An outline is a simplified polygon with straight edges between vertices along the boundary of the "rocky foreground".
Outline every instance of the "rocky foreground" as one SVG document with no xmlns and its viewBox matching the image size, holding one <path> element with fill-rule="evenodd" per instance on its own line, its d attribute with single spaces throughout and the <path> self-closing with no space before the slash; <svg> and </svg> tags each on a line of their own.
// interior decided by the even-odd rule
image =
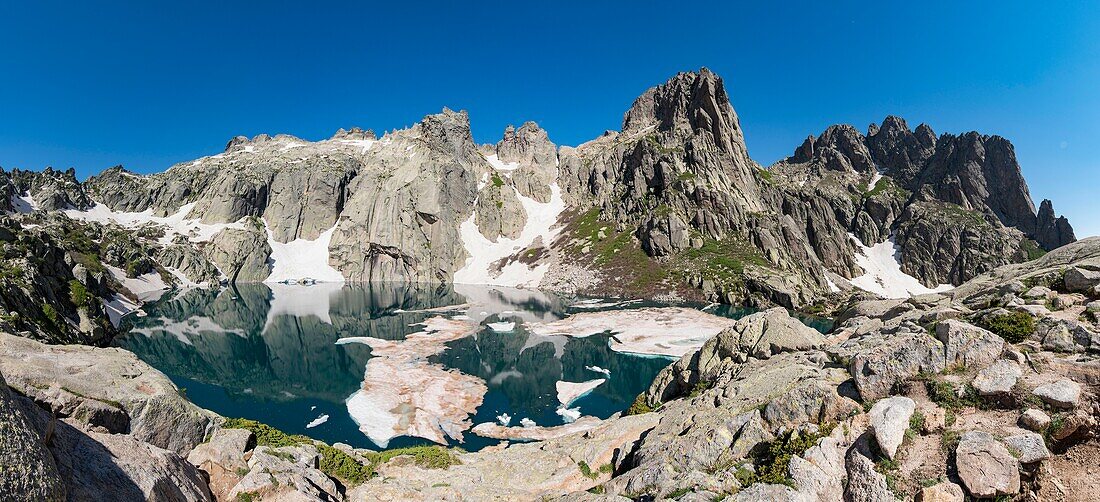
<svg viewBox="0 0 1100 502">
<path fill-rule="evenodd" d="M 543 431 L 546 441 L 515 443 L 471 453 L 434 447 L 378 452 L 327 445 L 246 421 L 226 419 L 192 405 L 164 376 L 124 350 L 71 345 L 48 345 L 13 335 L 0 334 L 0 463 L 0 493 L 13 500 L 635 500 L 963 500 L 968 497 L 1019 500 L 1093 500 L 1100 495 L 1100 359 L 1100 239 L 1092 238 L 1062 247 L 1033 262 L 1001 267 L 948 292 L 899 300 L 852 300 L 841 309 L 837 330 L 825 336 L 792 319 L 784 309 L 771 309 L 741 319 L 663 371 L 626 414 L 573 430 Z"/>
</svg>

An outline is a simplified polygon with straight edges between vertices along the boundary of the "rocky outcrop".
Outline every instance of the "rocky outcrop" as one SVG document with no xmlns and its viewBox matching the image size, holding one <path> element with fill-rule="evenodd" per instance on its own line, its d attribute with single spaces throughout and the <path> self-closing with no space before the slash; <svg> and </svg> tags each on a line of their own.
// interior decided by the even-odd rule
<svg viewBox="0 0 1100 502">
<path fill-rule="evenodd" d="M 0 465 L 6 466 L 0 472 L 0 492 L 11 500 L 24 501 L 60 501 L 65 499 L 64 483 L 60 477 L 54 460 L 40 436 L 7 386 L 2 374 L 0 374 Z"/>
<path fill-rule="evenodd" d="M 216 415 L 195 406 L 185 399 L 167 377 L 138 359 L 130 352 L 114 348 L 98 348 L 76 345 L 49 345 L 0 332 L 0 369 L 6 377 L 10 386 L 51 411 L 88 427 L 101 427 L 109 433 L 124 433 L 137 440 L 183 455 L 203 441 L 208 428 L 216 419 Z"/>
<path fill-rule="evenodd" d="M 743 363 L 750 358 L 765 359 L 781 353 L 818 348 L 824 341 L 823 335 L 790 316 L 785 309 L 776 308 L 742 318 L 710 340 L 699 350 L 684 357 L 664 369 L 658 374 L 646 395 L 647 402 L 654 405 L 688 393 L 697 385 L 705 385 L 716 380 L 723 372 L 729 370 L 730 363 Z"/>
</svg>

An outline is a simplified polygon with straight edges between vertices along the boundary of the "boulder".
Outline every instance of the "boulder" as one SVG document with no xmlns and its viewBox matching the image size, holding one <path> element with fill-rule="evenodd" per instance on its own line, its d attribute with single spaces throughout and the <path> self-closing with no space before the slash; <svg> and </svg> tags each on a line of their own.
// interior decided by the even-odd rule
<svg viewBox="0 0 1100 502">
<path fill-rule="evenodd" d="M 378 467 L 379 475 L 347 491 L 347 501 L 405 500 L 537 500 L 589 489 L 606 481 L 611 475 L 600 470 L 604 465 L 625 470 L 633 445 L 661 419 L 657 412 L 605 420 L 598 428 L 540 442 L 512 444 L 506 448 L 485 449 L 472 453 L 457 453 L 460 464 L 444 469 L 432 469 L 419 466 L 408 457 L 398 457 Z M 581 461 L 598 473 L 596 479 L 586 476 L 578 466 Z"/>
<path fill-rule="evenodd" d="M 875 470 L 875 466 L 873 462 L 855 449 L 852 449 L 848 454 L 846 464 L 847 468 L 848 482 L 846 488 L 846 500 L 873 502 L 896 502 L 896 498 L 890 490 L 885 476 Z"/>
<path fill-rule="evenodd" d="M 1033 432 L 1027 432 L 1005 437 L 1003 441 L 1010 449 L 1017 453 L 1020 463 L 1025 464 L 1029 464 L 1041 461 L 1051 457 L 1051 453 L 1048 449 L 1042 436 Z"/>
<path fill-rule="evenodd" d="M 943 481 L 938 484 L 922 488 L 918 502 L 964 502 L 964 493 L 962 488 L 958 485 L 949 481 Z"/>
<path fill-rule="evenodd" d="M 945 355 L 947 367 L 957 365 L 966 367 L 987 365 L 997 359 L 1001 354 L 1004 344 L 1004 340 L 989 331 L 956 319 L 949 319 L 937 323 L 935 330 L 936 336 L 945 346 Z"/>
<path fill-rule="evenodd" d="M 220 429 L 212 435 L 209 441 L 196 446 L 187 457 L 188 462 L 194 465 L 207 474 L 211 491 L 219 500 L 228 499 L 230 491 L 240 481 L 242 474 L 249 472 L 249 466 L 245 459 L 245 453 L 255 445 L 255 438 L 250 431 L 243 429 Z"/>
<path fill-rule="evenodd" d="M 792 318 L 784 308 L 775 308 L 744 317 L 709 340 L 697 351 L 686 355 L 660 372 L 647 392 L 647 400 L 653 405 L 685 394 L 700 381 L 714 381 L 727 365 L 745 362 L 749 357 L 764 359 L 786 352 L 811 349 L 824 343 L 825 338 L 821 333 Z"/>
<path fill-rule="evenodd" d="M 897 396 L 883 399 L 875 403 L 870 411 L 870 419 L 871 429 L 880 448 L 889 458 L 894 459 L 900 446 L 904 439 L 905 432 L 908 428 L 910 418 L 915 410 L 915 403 L 912 399 L 902 396 Z"/>
<path fill-rule="evenodd" d="M 889 332 L 882 330 L 865 334 L 825 348 L 835 360 L 846 362 L 861 398 L 866 402 L 888 396 L 894 385 L 922 373 L 939 373 L 945 369 L 944 346 L 940 341 L 920 329 Z"/>
<path fill-rule="evenodd" d="M 971 431 L 962 435 L 956 450 L 956 466 L 959 477 L 970 494 L 976 497 L 993 497 L 1005 495 L 1015 495 L 1020 489 L 1019 461 L 1000 443 L 989 433 L 978 431 Z"/>
<path fill-rule="evenodd" d="M 1021 415 L 1018 422 L 1022 426 L 1033 431 L 1040 431 L 1046 428 L 1051 423 L 1051 419 L 1046 413 L 1039 409 L 1032 408 L 1024 411 Z"/>
<path fill-rule="evenodd" d="M 1035 388 L 1032 393 L 1041 399 L 1049 405 L 1061 408 L 1073 408 L 1077 406 L 1081 393 L 1081 388 L 1079 384 L 1067 379 L 1062 379 L 1055 382 L 1041 385 Z"/>
<path fill-rule="evenodd" d="M 337 486 L 330 478 L 318 469 L 320 458 L 317 448 L 312 445 L 300 445 L 275 448 L 266 446 L 257 447 L 248 461 L 249 470 L 229 493 L 229 500 L 238 500 L 248 495 L 258 495 L 262 498 L 319 501 L 340 500 L 341 496 Z"/>
<path fill-rule="evenodd" d="M 1068 269 L 1063 277 L 1066 290 L 1070 292 L 1077 292 L 1089 294 L 1100 284 L 1100 271 L 1081 268 L 1079 267 L 1072 267 Z"/>
<path fill-rule="evenodd" d="M 980 371 L 973 381 L 972 385 L 982 396 L 1001 396 L 1009 394 L 1023 373 L 1020 367 L 1016 362 L 1005 360 L 998 360 Z"/>
</svg>

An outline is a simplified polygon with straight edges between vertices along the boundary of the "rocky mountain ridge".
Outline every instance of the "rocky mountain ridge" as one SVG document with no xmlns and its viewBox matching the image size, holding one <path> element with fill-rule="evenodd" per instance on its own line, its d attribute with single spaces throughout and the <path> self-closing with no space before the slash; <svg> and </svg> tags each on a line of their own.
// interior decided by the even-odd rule
<svg viewBox="0 0 1100 502">
<path fill-rule="evenodd" d="M 622 128 L 575 147 L 558 147 L 535 122 L 507 128 L 497 145 L 476 145 L 466 113 L 447 110 L 380 137 L 361 129 L 341 130 L 327 140 L 312 142 L 286 135 L 233 138 L 222 153 L 173 166 L 160 174 L 138 175 L 117 166 L 79 183 L 72 170 L 0 173 L 0 198 L 15 221 L 13 235 L 26 226 L 54 224 L 39 213 L 63 214 L 75 224 L 103 228 L 84 233 L 136 230 L 125 259 L 101 260 L 127 272 L 112 283 L 161 282 L 167 286 L 240 282 L 318 280 L 466 283 L 545 288 L 570 292 L 802 307 L 852 286 L 883 296 L 905 296 L 956 285 L 1003 264 L 1027 260 L 1074 240 L 1072 228 L 1045 200 L 1036 212 L 1008 140 L 976 133 L 937 136 L 926 124 L 910 130 L 903 120 L 892 116 L 862 134 L 850 126 L 834 126 L 802 143 L 790 157 L 766 169 L 750 159 L 741 127 L 722 79 L 705 68 L 678 75 L 641 95 L 624 115 Z M 74 242 L 57 243 L 71 255 Z"/>
</svg>

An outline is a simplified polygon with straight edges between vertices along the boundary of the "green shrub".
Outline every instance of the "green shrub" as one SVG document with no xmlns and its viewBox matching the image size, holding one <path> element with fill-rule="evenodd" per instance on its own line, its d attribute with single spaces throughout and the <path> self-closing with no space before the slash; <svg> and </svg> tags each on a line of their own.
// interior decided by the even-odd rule
<svg viewBox="0 0 1100 502">
<path fill-rule="evenodd" d="M 712 383 L 705 381 L 699 381 L 694 385 L 692 389 L 686 397 L 689 399 L 696 397 L 708 390 L 712 387 Z"/>
<path fill-rule="evenodd" d="M 1028 339 L 1035 330 L 1035 319 L 1029 314 L 1022 312 L 1012 312 L 1014 313 L 992 316 L 987 316 L 981 323 L 985 328 L 1001 337 L 1005 340 L 1011 343 L 1019 343 Z"/>
<path fill-rule="evenodd" d="M 41 308 L 42 308 L 42 312 L 46 319 L 56 327 L 59 328 L 63 326 L 63 322 L 61 317 L 59 313 L 52 306 L 48 304 L 43 304 Z"/>
<path fill-rule="evenodd" d="M 771 442 L 758 446 L 754 453 L 756 468 L 756 473 L 752 478 L 752 482 L 759 482 L 771 484 L 782 484 L 790 486 L 792 482 L 787 475 L 791 457 L 800 456 L 822 438 L 832 433 L 833 425 L 823 426 L 815 433 L 796 434 L 794 431 L 790 431 Z"/>
<path fill-rule="evenodd" d="M 921 433 L 924 427 L 926 420 L 926 418 L 921 411 L 917 410 L 910 417 L 909 425 L 910 429 L 917 433 Z"/>
<path fill-rule="evenodd" d="M 352 485 L 362 483 L 374 475 L 376 467 L 398 456 L 412 456 L 416 465 L 426 468 L 441 469 L 461 463 L 454 450 L 435 445 L 400 448 L 371 453 L 367 455 L 369 463 L 363 464 L 350 455 L 336 448 L 301 435 L 291 435 L 258 421 L 240 418 L 228 418 L 222 427 L 228 429 L 247 429 L 255 435 L 258 446 L 280 447 L 310 444 L 316 447 L 321 456 L 319 469 L 327 475 Z"/>
<path fill-rule="evenodd" d="M 312 440 L 304 436 L 292 436 L 270 426 L 254 420 L 239 418 L 228 418 L 222 427 L 226 429 L 246 429 L 250 431 L 255 435 L 258 446 L 268 446 L 275 447 L 294 446 L 306 443 L 312 443 Z"/>
<path fill-rule="evenodd" d="M 647 413 L 654 411 L 653 408 L 648 405 L 644 393 L 638 395 L 630 407 L 626 411 L 624 415 L 628 416 L 631 415 L 637 415 Z"/>
<path fill-rule="evenodd" d="M 584 461 L 580 461 L 577 465 L 581 472 L 586 477 L 592 479 L 597 479 L 601 473 L 610 473 L 612 470 L 612 464 L 605 464 L 601 466 L 596 470 L 594 470 Z"/>
<path fill-rule="evenodd" d="M 89 307 L 92 303 L 92 295 L 90 295 L 85 286 L 79 281 L 74 279 L 69 281 L 70 297 L 73 304 L 78 307 Z"/>
<path fill-rule="evenodd" d="M 503 186 L 504 185 L 504 181 L 503 180 L 499 175 L 494 173 L 492 176 L 491 180 L 493 185 L 498 188 Z"/>
<path fill-rule="evenodd" d="M 370 459 L 374 466 L 382 464 L 397 456 L 412 455 L 415 464 L 421 467 L 432 469 L 445 469 L 451 466 L 462 464 L 456 453 L 452 450 L 441 446 L 432 445 L 428 446 L 418 446 L 386 450 L 371 454 Z"/>
<path fill-rule="evenodd" d="M 373 465 L 364 465 L 342 451 L 329 445 L 317 443 L 317 447 L 321 455 L 320 470 L 328 475 L 339 479 L 349 484 L 359 484 L 373 476 Z"/>
</svg>

